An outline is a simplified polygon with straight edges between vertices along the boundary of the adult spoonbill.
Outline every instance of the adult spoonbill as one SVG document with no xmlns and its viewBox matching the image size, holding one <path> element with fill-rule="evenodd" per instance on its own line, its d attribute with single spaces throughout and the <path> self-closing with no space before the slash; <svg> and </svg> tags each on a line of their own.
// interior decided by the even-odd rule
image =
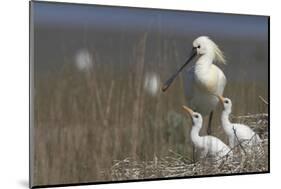
<svg viewBox="0 0 281 189">
<path fill-rule="evenodd" d="M 185 82 L 184 85 L 185 91 L 185 95 L 187 99 L 188 105 L 195 110 L 205 116 L 209 115 L 209 119 L 207 131 L 208 134 L 211 134 L 211 124 L 213 113 L 213 111 L 218 103 L 218 100 L 215 95 L 222 95 L 226 84 L 226 78 L 224 74 L 220 68 L 213 64 L 215 62 L 225 64 L 225 60 L 224 56 L 222 52 L 218 47 L 209 37 L 205 36 L 201 36 L 194 40 L 193 45 L 192 51 L 186 63 L 181 66 L 180 69 L 165 82 L 162 88 L 163 92 L 167 90 L 177 76 L 182 70 L 190 61 L 196 57 L 198 58 L 194 66 L 187 70 L 187 71 L 184 75 Z"/>
<path fill-rule="evenodd" d="M 223 96 L 218 96 L 218 97 L 220 101 L 223 106 L 223 110 L 221 116 L 221 123 L 223 128 L 225 132 L 228 137 L 229 142 L 229 146 L 232 148 L 236 145 L 240 143 L 243 144 L 241 145 L 246 144 L 246 146 L 251 146 L 259 144 L 261 141 L 260 137 L 249 127 L 243 124 L 235 123 L 231 123 L 229 120 L 229 115 L 231 114 L 232 108 L 232 103 L 230 99 L 222 97 Z"/>
<path fill-rule="evenodd" d="M 228 155 L 231 156 L 233 155 L 231 149 L 224 143 L 219 139 L 213 136 L 208 135 L 206 136 L 200 136 L 199 133 L 202 127 L 202 124 L 203 120 L 201 114 L 198 113 L 185 106 L 183 106 L 183 109 L 188 113 L 191 118 L 192 122 L 191 137 L 191 139 L 196 149 L 202 150 L 201 153 L 201 158 L 203 158 L 207 156 L 209 156 L 215 159 L 216 160 L 218 160 Z"/>
</svg>

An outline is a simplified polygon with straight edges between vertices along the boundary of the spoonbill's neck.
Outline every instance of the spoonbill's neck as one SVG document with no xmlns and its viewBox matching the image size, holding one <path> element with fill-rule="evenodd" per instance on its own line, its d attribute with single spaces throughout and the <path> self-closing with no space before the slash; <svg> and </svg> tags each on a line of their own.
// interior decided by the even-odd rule
<svg viewBox="0 0 281 189">
<path fill-rule="evenodd" d="M 203 54 L 205 55 L 201 55 L 198 59 L 195 64 L 195 69 L 197 73 L 204 74 L 208 73 L 213 62 L 214 58 L 211 54 Z"/>
<path fill-rule="evenodd" d="M 229 120 L 229 116 L 231 112 L 231 110 L 223 110 L 222 113 L 221 118 L 221 122 L 223 127 L 225 131 L 225 132 L 230 133 L 232 133 L 232 129 L 231 122 Z"/>
<path fill-rule="evenodd" d="M 198 125 L 194 125 L 192 126 L 191 135 L 191 139 L 195 146 L 199 147 L 200 148 L 203 146 L 202 139 L 199 135 L 199 134 L 201 127 Z"/>
<path fill-rule="evenodd" d="M 212 53 L 207 53 L 202 55 L 198 58 L 198 59 L 196 63 L 196 65 L 201 66 L 210 66 L 212 64 L 215 57 L 214 56 Z"/>
</svg>

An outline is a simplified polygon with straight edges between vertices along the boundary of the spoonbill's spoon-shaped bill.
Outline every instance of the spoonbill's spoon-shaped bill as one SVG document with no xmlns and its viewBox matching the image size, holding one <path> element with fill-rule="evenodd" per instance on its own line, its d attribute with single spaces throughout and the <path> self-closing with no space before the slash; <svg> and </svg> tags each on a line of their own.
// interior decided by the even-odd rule
<svg viewBox="0 0 281 189">
<path fill-rule="evenodd" d="M 193 121 L 192 117 L 193 113 L 194 113 L 192 109 L 191 109 L 186 106 L 182 106 L 182 107 L 188 114 L 192 121 Z"/>
<path fill-rule="evenodd" d="M 194 113 L 193 110 L 185 106 L 182 106 L 183 109 L 187 112 L 188 112 L 188 113 L 192 119 L 192 114 Z"/>
<path fill-rule="evenodd" d="M 183 69 L 183 68 L 190 63 L 188 62 L 192 62 L 190 61 L 195 57 L 197 53 L 196 48 L 193 47 L 191 52 L 190 55 L 190 56 L 186 62 L 180 67 L 178 71 L 167 80 L 162 87 L 162 91 L 165 92 L 170 86 L 174 80 Z"/>
<path fill-rule="evenodd" d="M 224 106 L 224 97 L 223 97 L 220 95 L 216 95 L 219 99 L 221 104 Z"/>
</svg>

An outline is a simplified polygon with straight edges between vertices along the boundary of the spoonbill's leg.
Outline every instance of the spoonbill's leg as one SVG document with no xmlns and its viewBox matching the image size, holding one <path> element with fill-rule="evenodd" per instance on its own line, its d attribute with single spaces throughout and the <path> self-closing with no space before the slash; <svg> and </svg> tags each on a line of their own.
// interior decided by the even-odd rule
<svg viewBox="0 0 281 189">
<path fill-rule="evenodd" d="M 213 115 L 213 111 L 212 110 L 209 116 L 209 120 L 208 122 L 207 133 L 209 135 L 211 135 L 211 124 Z"/>
</svg>

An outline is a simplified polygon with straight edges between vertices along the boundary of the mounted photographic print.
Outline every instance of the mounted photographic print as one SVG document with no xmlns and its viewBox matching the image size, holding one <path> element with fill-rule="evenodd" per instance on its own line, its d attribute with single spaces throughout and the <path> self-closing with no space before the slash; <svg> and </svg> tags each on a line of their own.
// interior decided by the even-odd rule
<svg viewBox="0 0 281 189">
<path fill-rule="evenodd" d="M 269 16 L 264 16 L 137 8 L 81 4 L 58 3 L 31 1 L 30 6 L 30 187 L 46 187 L 104 183 L 202 177 L 212 176 L 269 173 Z"/>
</svg>

